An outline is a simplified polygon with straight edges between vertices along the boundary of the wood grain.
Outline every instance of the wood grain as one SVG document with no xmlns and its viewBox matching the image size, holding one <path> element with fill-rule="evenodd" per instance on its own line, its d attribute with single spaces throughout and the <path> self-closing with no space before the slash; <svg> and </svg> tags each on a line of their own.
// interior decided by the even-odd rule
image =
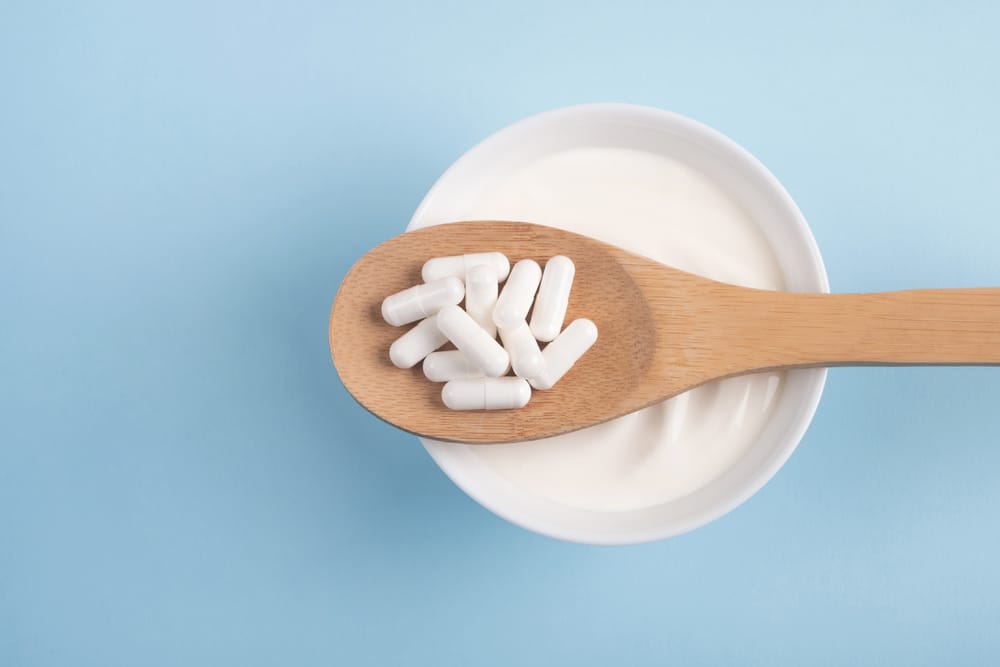
<svg viewBox="0 0 1000 667">
<path fill-rule="evenodd" d="M 1000 364 L 1000 288 L 925 290 L 872 294 L 798 294 L 750 289 L 721 283 L 675 269 L 593 239 L 550 227 L 516 222 L 461 222 L 422 229 L 390 239 L 363 256 L 345 276 L 331 311 L 329 334 L 332 358 L 344 385 L 364 408 L 399 428 L 434 439 L 474 443 L 524 441 L 568 432 L 624 415 L 715 379 L 768 369 L 840 365 L 899 364 Z M 433 257 L 495 250 L 505 253 L 512 262 L 529 257 L 541 263 L 560 253 L 575 260 L 576 272 L 566 323 L 583 316 L 594 320 L 600 333 L 596 344 L 552 391 L 534 393 L 528 406 L 520 410 L 457 412 L 446 409 L 439 398 L 442 385 L 426 380 L 419 366 L 406 371 L 393 367 L 388 358 L 388 346 L 410 327 L 390 327 L 380 317 L 380 305 L 386 295 L 419 283 L 422 263 Z"/>
</svg>

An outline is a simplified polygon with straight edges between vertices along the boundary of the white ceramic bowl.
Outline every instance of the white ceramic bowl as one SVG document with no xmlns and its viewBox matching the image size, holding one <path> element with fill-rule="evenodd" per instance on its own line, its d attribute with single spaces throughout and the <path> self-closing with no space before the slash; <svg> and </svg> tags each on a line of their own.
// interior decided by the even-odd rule
<svg viewBox="0 0 1000 667">
<path fill-rule="evenodd" d="M 583 147 L 621 147 L 657 153 L 688 164 L 715 181 L 748 212 L 766 239 L 780 267 L 788 291 L 829 292 L 828 280 L 816 243 L 800 211 L 780 183 L 757 159 L 727 137 L 697 122 L 677 114 L 653 108 L 622 104 L 587 104 L 545 112 L 506 127 L 471 149 L 451 166 L 430 189 L 409 223 L 408 230 L 457 219 L 486 182 L 495 182 L 517 168 L 552 153 Z M 825 381 L 825 368 L 789 371 L 771 416 L 753 446 L 720 477 L 686 496 L 658 505 L 635 510 L 605 512 L 569 507 L 524 491 L 492 470 L 466 446 L 421 440 L 433 459 L 457 485 L 486 508 L 517 525 L 556 538 L 591 544 L 627 544 L 663 539 L 702 526 L 738 506 L 763 486 L 787 460 L 807 429 L 817 407 Z"/>
</svg>

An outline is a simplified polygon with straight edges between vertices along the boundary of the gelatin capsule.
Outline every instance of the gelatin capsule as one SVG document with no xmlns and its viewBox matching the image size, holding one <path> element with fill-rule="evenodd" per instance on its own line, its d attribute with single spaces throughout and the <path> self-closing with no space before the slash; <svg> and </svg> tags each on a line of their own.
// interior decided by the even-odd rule
<svg viewBox="0 0 1000 667">
<path fill-rule="evenodd" d="M 493 317 L 495 323 L 500 329 L 516 327 L 521 320 L 526 320 L 541 278 L 541 269 L 535 260 L 526 259 L 517 262 L 511 270 L 509 277 L 498 298 Z"/>
<path fill-rule="evenodd" d="M 537 340 L 544 342 L 552 341 L 560 333 L 566 313 L 575 272 L 575 265 L 568 257 L 560 255 L 550 258 L 546 263 L 532 312 L 530 323 L 531 332 Z"/>
<path fill-rule="evenodd" d="M 458 304 L 463 299 L 465 290 L 463 282 L 456 277 L 446 277 L 409 288 L 385 298 L 382 304 L 381 311 L 384 320 L 392 326 L 401 326 L 434 314 L 444 306 Z"/>
<path fill-rule="evenodd" d="M 461 351 L 457 350 L 431 352 L 423 361 L 423 371 L 426 378 L 434 382 L 445 382 L 456 379 L 470 379 L 484 376 L 483 371 L 471 363 Z"/>
<path fill-rule="evenodd" d="M 596 325 L 590 319 L 576 319 L 565 330 L 542 350 L 543 366 L 543 371 L 537 376 L 529 380 L 532 387 L 541 390 L 547 390 L 556 384 L 575 363 L 597 340 L 598 332 Z"/>
<path fill-rule="evenodd" d="M 470 268 L 467 273 L 466 282 L 465 307 L 466 311 L 476 322 L 492 336 L 496 336 L 496 326 L 492 318 L 498 295 L 498 274 L 493 266 L 482 264 Z"/>
<path fill-rule="evenodd" d="M 460 307 L 452 304 L 441 309 L 437 315 L 437 324 L 441 332 L 465 355 L 468 360 L 483 371 L 485 375 L 495 377 L 505 374 L 510 359 L 506 350 L 501 346 Z"/>
<path fill-rule="evenodd" d="M 525 379 L 512 377 L 488 377 L 475 379 L 458 379 L 447 382 L 442 389 L 442 400 L 447 407 L 453 410 L 485 410 L 512 409 L 524 407 L 530 401 L 531 389 Z"/>
<path fill-rule="evenodd" d="M 500 337 L 510 357 L 511 364 L 515 374 L 523 378 L 533 378 L 540 374 L 544 367 L 542 355 L 538 345 L 526 322 L 521 321 L 518 325 L 512 328 L 500 330 Z"/>
<path fill-rule="evenodd" d="M 390 361 L 399 368 L 410 368 L 414 366 L 435 350 L 439 348 L 447 342 L 447 337 L 439 330 L 436 314 L 423 320 L 391 344 L 389 351 Z"/>
<path fill-rule="evenodd" d="M 510 270 L 510 263 L 506 256 L 499 252 L 486 252 L 434 258 L 426 261 L 422 268 L 422 279 L 426 282 L 450 276 L 465 279 L 468 272 L 472 267 L 485 264 L 490 266 L 497 272 L 499 282 L 505 280 Z"/>
</svg>

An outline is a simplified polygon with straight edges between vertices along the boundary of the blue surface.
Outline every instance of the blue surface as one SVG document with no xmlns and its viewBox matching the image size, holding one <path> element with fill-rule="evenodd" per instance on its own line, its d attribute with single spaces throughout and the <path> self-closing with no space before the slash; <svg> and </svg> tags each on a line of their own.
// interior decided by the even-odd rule
<svg viewBox="0 0 1000 667">
<path fill-rule="evenodd" d="M 7 2 L 0 11 L 0 665 L 341 665 L 987 664 L 1000 652 L 1000 412 L 1000 369 L 845 369 L 832 372 L 815 423 L 789 464 L 749 503 L 705 529 L 665 542 L 626 548 L 586 548 L 529 534 L 496 518 L 456 490 L 411 438 L 366 415 L 340 386 L 327 355 L 326 322 L 335 289 L 353 260 L 401 228 L 438 174 L 473 143 L 501 126 L 537 111 L 585 101 L 625 101 L 661 106 L 701 119 L 747 146 L 786 184 L 812 224 L 836 291 L 1000 284 L 1000 156 L 997 5 L 961 3 L 947 9 L 912 3 L 700 3 L 95 2 Z"/>
</svg>

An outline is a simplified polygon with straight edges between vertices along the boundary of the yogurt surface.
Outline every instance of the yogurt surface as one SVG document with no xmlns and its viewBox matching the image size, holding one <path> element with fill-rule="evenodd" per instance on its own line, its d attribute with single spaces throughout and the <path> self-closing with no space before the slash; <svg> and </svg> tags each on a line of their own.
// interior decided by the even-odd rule
<svg viewBox="0 0 1000 667">
<path fill-rule="evenodd" d="M 493 219 L 537 222 L 588 235 L 689 272 L 740 285 L 768 289 L 784 289 L 778 262 L 753 219 L 714 182 L 684 163 L 656 154 L 626 148 L 578 148 L 551 154 L 514 170 L 503 182 L 487 183 L 477 196 L 467 198 L 455 219 Z M 668 502 L 706 485 L 728 469 L 754 442 L 771 413 L 784 381 L 781 372 L 727 379 L 701 387 L 666 402 L 589 429 L 534 442 L 481 446 L 450 444 L 442 446 L 466 448 L 486 466 L 526 492 L 569 507 L 602 511 L 633 510 Z"/>
</svg>

